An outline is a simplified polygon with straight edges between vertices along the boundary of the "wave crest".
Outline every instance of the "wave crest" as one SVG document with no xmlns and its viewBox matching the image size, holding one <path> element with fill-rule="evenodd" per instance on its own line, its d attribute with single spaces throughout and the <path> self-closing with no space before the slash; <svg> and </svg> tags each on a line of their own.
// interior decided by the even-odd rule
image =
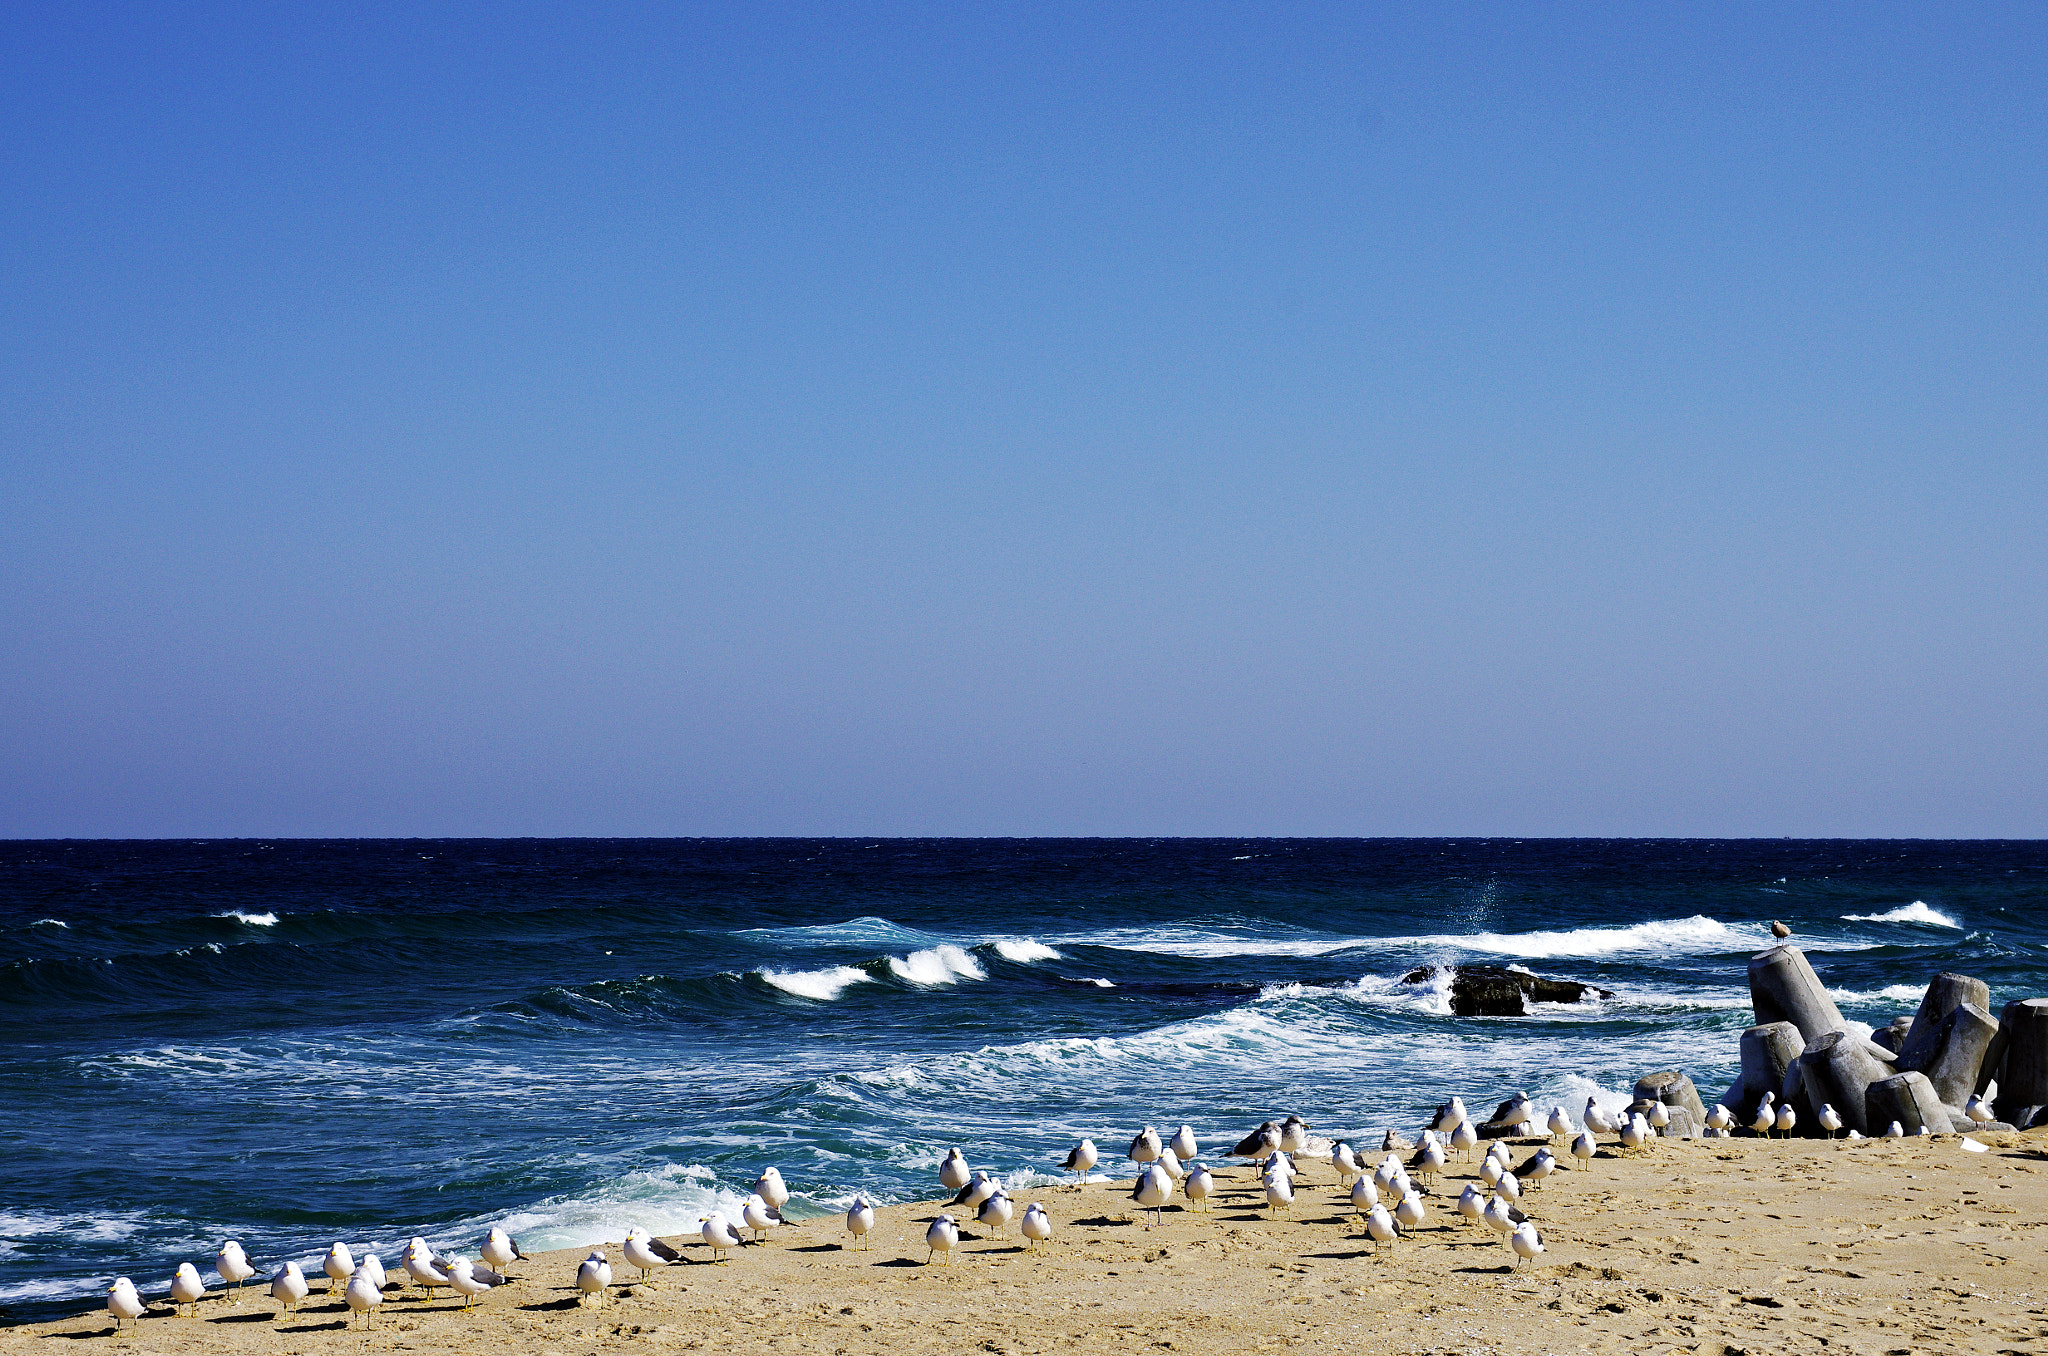
<svg viewBox="0 0 2048 1356">
<path fill-rule="evenodd" d="M 993 943 L 994 950 L 1004 958 L 1013 962 L 1026 963 L 1063 958 L 1062 953 L 1052 947 L 1029 938 L 1017 939 L 1000 939 Z"/>
<path fill-rule="evenodd" d="M 928 987 L 955 983 L 962 979 L 984 980 L 987 976 L 978 962 L 964 949 L 949 943 L 913 952 L 903 958 L 891 957 L 888 962 L 890 970 L 899 978 L 913 984 Z"/>
<path fill-rule="evenodd" d="M 791 994 L 820 1001 L 836 1000 L 846 988 L 854 984 L 874 981 L 874 976 L 859 968 L 842 965 L 823 970 L 782 972 L 769 970 L 759 972 L 760 978 L 770 985 Z"/>
<path fill-rule="evenodd" d="M 1909 922 L 1954 929 L 1958 929 L 1962 926 L 1957 920 L 1932 908 L 1922 901 L 1915 901 L 1882 913 L 1841 915 L 1843 921 L 1876 922 Z"/>
</svg>

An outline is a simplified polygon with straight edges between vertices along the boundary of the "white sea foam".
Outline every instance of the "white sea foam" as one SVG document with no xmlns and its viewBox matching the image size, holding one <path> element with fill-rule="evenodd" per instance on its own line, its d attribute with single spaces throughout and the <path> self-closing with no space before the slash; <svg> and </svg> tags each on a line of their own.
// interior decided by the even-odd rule
<svg viewBox="0 0 2048 1356">
<path fill-rule="evenodd" d="M 580 1247 L 622 1237 L 628 1227 L 638 1224 L 658 1236 L 695 1235 L 702 1217 L 718 1211 L 736 1222 L 748 1193 L 719 1185 L 714 1171 L 704 1165 L 672 1165 L 631 1171 L 578 1192 L 549 1197 L 505 1216 L 480 1217 L 448 1231 L 454 1240 L 469 1245 L 493 1224 L 501 1224 L 529 1251 Z"/>
<path fill-rule="evenodd" d="M 1932 908 L 1922 901 L 1915 901 L 1882 913 L 1842 915 L 1843 921 L 1914 923 L 1957 929 L 1962 926 L 1957 920 Z"/>
<path fill-rule="evenodd" d="M 37 920 L 29 926 L 34 927 L 40 927 L 51 926 L 68 930 L 69 926 L 65 921 L 54 918 L 45 918 Z"/>
<path fill-rule="evenodd" d="M 901 979 L 926 987 L 955 983 L 962 979 L 984 980 L 986 975 L 977 961 L 964 949 L 949 943 L 932 948 L 916 951 L 903 958 L 890 957 L 889 968 Z"/>
<path fill-rule="evenodd" d="M 850 985 L 873 981 L 874 977 L 861 969 L 843 965 L 821 970 L 783 972 L 763 971 L 759 974 L 764 981 L 791 994 L 821 1001 L 833 1001 Z"/>
<path fill-rule="evenodd" d="M 1907 984 L 1894 984 L 1875 991 L 1857 991 L 1844 988 L 1829 988 L 1827 994 L 1838 1002 L 1917 1001 L 1924 995 L 1922 986 Z"/>
<path fill-rule="evenodd" d="M 247 925 L 267 927 L 276 925 L 280 917 L 274 912 L 255 914 L 237 910 L 231 910 L 212 916 L 224 919 L 231 918 Z"/>
<path fill-rule="evenodd" d="M 1063 942 L 1200 958 L 1246 955 L 1314 956 L 1361 948 L 1443 954 L 1484 953 L 1531 959 L 1608 956 L 1621 953 L 1692 954 L 1744 950 L 1769 942 L 1763 927 L 1731 927 L 1710 917 L 1697 915 L 1686 918 L 1654 920 L 1623 927 L 1589 927 L 1563 931 L 1334 938 L 1254 938 L 1190 929 L 1122 930 L 1064 938 Z"/>
<path fill-rule="evenodd" d="M 1064 958 L 1058 950 L 1032 939 L 1001 939 L 994 942 L 994 949 L 1006 959 L 1020 963 L 1031 963 L 1039 961 Z"/>
</svg>

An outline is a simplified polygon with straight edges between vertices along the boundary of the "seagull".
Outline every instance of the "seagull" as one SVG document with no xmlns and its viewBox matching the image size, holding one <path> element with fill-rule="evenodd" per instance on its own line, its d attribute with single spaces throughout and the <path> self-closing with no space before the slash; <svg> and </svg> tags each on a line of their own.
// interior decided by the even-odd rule
<svg viewBox="0 0 2048 1356">
<path fill-rule="evenodd" d="M 955 1147 L 949 1149 L 939 1167 L 939 1179 L 947 1190 L 957 1191 L 966 1185 L 970 1179 L 970 1169 L 960 1149 Z M 1091 1141 L 1083 1140 L 1083 1146 L 1089 1150 L 1090 1167 L 1094 1160 L 1094 1147 Z"/>
<path fill-rule="evenodd" d="M 231 1303 L 239 1303 L 239 1291 L 241 1283 L 255 1275 L 256 1269 L 248 1260 L 242 1246 L 236 1240 L 229 1240 L 222 1244 L 216 1255 L 216 1270 L 231 1287 Z"/>
<path fill-rule="evenodd" d="M 1287 1178 L 1290 1182 L 1299 1172 L 1290 1156 L 1283 1152 L 1277 1151 L 1261 1164 L 1262 1176 L 1268 1176 L 1277 1174 Z"/>
<path fill-rule="evenodd" d="M 1705 1121 L 1706 1127 L 1717 1132 L 1725 1132 L 1732 1127 L 1735 1118 L 1725 1105 L 1717 1103 L 1708 1111 Z"/>
<path fill-rule="evenodd" d="M 1310 1152 L 1307 1138 L 1308 1124 L 1297 1115 L 1289 1115 L 1281 1124 L 1281 1148 L 1290 1154 Z"/>
<path fill-rule="evenodd" d="M 742 1224 L 751 1231 L 756 1241 L 763 1241 L 770 1229 L 781 1222 L 778 1215 L 757 1192 L 749 1196 L 742 1206 Z"/>
<path fill-rule="evenodd" d="M 1458 1198 L 1456 1204 L 1457 1213 L 1470 1223 L 1480 1223 L 1485 1206 L 1485 1198 L 1475 1183 L 1468 1183 Z"/>
<path fill-rule="evenodd" d="M 975 1208 L 1001 1187 L 1001 1183 L 984 1170 L 976 1170 L 970 1180 L 961 1187 L 950 1203 Z"/>
<path fill-rule="evenodd" d="M 1163 1148 L 1155 1162 L 1176 1184 L 1183 1175 L 1181 1160 L 1170 1147 Z"/>
<path fill-rule="evenodd" d="M 1619 1128 L 1600 1107 L 1596 1097 L 1589 1096 L 1582 1118 L 1586 1130 L 1598 1134 L 1613 1134 L 1618 1133 Z"/>
<path fill-rule="evenodd" d="M 1670 1113 L 1668 1105 L 1660 1100 L 1652 1100 L 1643 1113 L 1644 1118 L 1652 1128 L 1660 1132 L 1670 1125 Z"/>
<path fill-rule="evenodd" d="M 858 1240 L 863 1248 L 868 1246 L 867 1237 L 874 1225 L 876 1216 L 875 1209 L 864 1194 L 857 1194 L 846 1213 L 845 1224 L 846 1230 Z"/>
<path fill-rule="evenodd" d="M 122 1276 L 117 1278 L 107 1292 L 106 1309 L 114 1316 L 118 1332 L 124 1319 L 134 1323 L 146 1310 L 146 1306 L 129 1277 Z"/>
<path fill-rule="evenodd" d="M 1964 1109 L 1968 1119 L 1980 1125 L 1985 1124 L 1997 1118 L 1988 1098 L 1982 1094 L 1973 1094 L 1968 1100 Z"/>
<path fill-rule="evenodd" d="M 1513 1204 L 1518 1204 L 1522 1196 L 1520 1181 L 1513 1172 L 1503 1172 L 1496 1186 L 1499 1195 Z"/>
<path fill-rule="evenodd" d="M 1900 1121 L 1894 1120 L 1888 1126 L 1885 1134 L 1885 1138 L 1904 1138 L 1904 1132 Z"/>
<path fill-rule="evenodd" d="M 714 1262 L 728 1261 L 730 1249 L 742 1246 L 742 1240 L 733 1225 L 719 1213 L 700 1219 L 700 1238 L 712 1249 Z"/>
<path fill-rule="evenodd" d="M 1865 1138 L 1861 1133 L 1852 1127 L 1846 1133 L 1844 1137 L 1845 1141 L 1850 1140 L 1861 1140 Z"/>
<path fill-rule="evenodd" d="M 495 1272 L 479 1271 L 465 1258 L 458 1257 L 450 1261 L 447 1268 L 454 1289 L 464 1297 L 463 1311 L 468 1312 L 472 1309 L 476 1298 L 503 1280 Z"/>
<path fill-rule="evenodd" d="M 1411 1191 L 1402 1197 L 1394 1212 L 1395 1217 L 1404 1231 L 1415 1229 L 1423 1223 L 1426 1217 L 1426 1210 L 1422 1197 L 1417 1193 Z"/>
<path fill-rule="evenodd" d="M 1533 1261 L 1544 1249 L 1534 1222 L 1525 1220 L 1516 1226 L 1509 1238 L 1509 1243 L 1517 1257 L 1516 1266 L 1523 1261 Z"/>
<path fill-rule="evenodd" d="M 1330 1157 L 1331 1165 L 1338 1175 L 1341 1186 L 1362 1171 L 1355 1154 L 1347 1141 L 1340 1139 L 1333 1144 Z"/>
<path fill-rule="evenodd" d="M 1424 1146 L 1419 1156 L 1418 1173 L 1427 1179 L 1435 1179 L 1446 1165 L 1446 1156 L 1440 1144 L 1433 1140 Z"/>
<path fill-rule="evenodd" d="M 1264 1188 L 1266 1203 L 1270 1209 L 1275 1212 L 1291 1207 L 1294 1195 L 1291 1183 L 1284 1175 L 1272 1174 L 1265 1179 Z"/>
<path fill-rule="evenodd" d="M 323 1270 L 330 1280 L 327 1294 L 332 1295 L 338 1286 L 345 1286 L 356 1269 L 351 1251 L 344 1242 L 335 1241 L 323 1262 Z"/>
<path fill-rule="evenodd" d="M 1489 1190 L 1496 1186 L 1501 1179 L 1503 1172 L 1500 1161 L 1489 1155 L 1482 1160 L 1479 1170 L 1479 1178 Z"/>
<path fill-rule="evenodd" d="M 1127 1153 L 1127 1159 L 1142 1166 L 1155 1161 L 1159 1156 L 1163 1146 L 1153 1126 L 1147 1124 L 1133 1140 Z"/>
<path fill-rule="evenodd" d="M 1199 1151 L 1196 1137 L 1190 1125 L 1183 1123 L 1172 1137 L 1167 1146 L 1177 1158 L 1184 1162 L 1190 1161 L 1197 1157 Z"/>
<path fill-rule="evenodd" d="M 371 1285 L 381 1294 L 387 1282 L 385 1271 L 377 1254 L 371 1252 L 363 1258 L 357 1269 L 356 1277 L 366 1277 Z"/>
<path fill-rule="evenodd" d="M 927 1266 L 931 1264 L 939 1253 L 945 1253 L 950 1264 L 960 1235 L 952 1215 L 943 1213 L 933 1220 L 927 1231 L 925 1240 L 928 1246 Z"/>
<path fill-rule="evenodd" d="M 1753 1133 L 1760 1135 L 1768 1134 L 1775 1124 L 1775 1113 L 1772 1105 L 1775 1101 L 1775 1093 L 1766 1091 L 1763 1096 L 1750 1127 Z"/>
<path fill-rule="evenodd" d="M 1547 1128 L 1553 1140 L 1569 1136 L 1573 1131 L 1572 1123 L 1563 1106 L 1557 1105 L 1552 1108 L 1547 1121 Z"/>
<path fill-rule="evenodd" d="M 1376 1185 L 1384 1189 L 1390 1187 L 1396 1176 L 1403 1169 L 1400 1160 L 1389 1154 L 1374 1172 L 1373 1179 Z"/>
<path fill-rule="evenodd" d="M 1028 1204 L 1020 1223 L 1020 1231 L 1028 1241 L 1027 1250 L 1036 1250 L 1048 1244 L 1053 1234 L 1052 1223 L 1041 1203 L 1035 1201 Z"/>
<path fill-rule="evenodd" d="M 501 1227 L 494 1226 L 487 1233 L 480 1250 L 483 1261 L 500 1273 L 509 1275 L 509 1265 L 516 1260 L 525 1260 L 525 1255 L 520 1250 L 516 1241 Z"/>
<path fill-rule="evenodd" d="M 980 1206 L 976 1216 L 980 1223 L 990 1228 L 999 1236 L 1004 1236 L 1008 1222 L 1013 1216 L 1014 1208 L 1006 1193 L 999 1190 Z"/>
<path fill-rule="evenodd" d="M 1779 1104 L 1775 1120 L 1775 1129 L 1784 1136 L 1789 1138 L 1797 1122 L 1796 1112 L 1790 1103 Z"/>
<path fill-rule="evenodd" d="M 1080 1178 L 1085 1179 L 1086 1175 L 1099 1161 L 1098 1149 L 1092 1139 L 1084 1138 L 1071 1150 L 1061 1165 L 1065 1170 L 1075 1173 Z M 947 1186 L 955 1186 L 950 1181 Z M 966 1181 L 963 1177 L 961 1185 Z"/>
<path fill-rule="evenodd" d="M 1466 1109 L 1460 1098 L 1453 1096 L 1440 1114 L 1435 1128 L 1444 1132 L 1453 1132 L 1468 1119 Z"/>
<path fill-rule="evenodd" d="M 174 1313 L 186 1306 L 191 1306 L 192 1312 L 191 1316 L 196 1317 L 196 1305 L 206 1292 L 197 1269 L 189 1262 L 181 1262 L 178 1267 L 170 1286 L 170 1292 L 174 1305 Z"/>
<path fill-rule="evenodd" d="M 270 1293 L 282 1306 L 280 1318 L 296 1309 L 309 1294 L 309 1287 L 297 1262 L 288 1260 L 274 1272 L 271 1280 Z"/>
<path fill-rule="evenodd" d="M 429 1303 L 432 1299 L 432 1290 L 436 1287 L 445 1287 L 452 1284 L 446 1274 L 437 1264 L 437 1260 L 423 1238 L 415 1237 L 410 1242 L 402 1261 L 403 1267 L 409 1277 L 422 1288 Z"/>
<path fill-rule="evenodd" d="M 1390 1252 L 1399 1235 L 1399 1230 L 1393 1219 L 1382 1205 L 1375 1204 L 1368 1213 L 1366 1221 L 1366 1231 L 1375 1243 L 1375 1256 L 1379 1254 L 1379 1245 L 1385 1244 Z"/>
<path fill-rule="evenodd" d="M 1155 1165 L 1148 1165 L 1138 1176 L 1129 1199 L 1139 1206 L 1141 1214 L 1144 1209 L 1153 1210 L 1155 1226 L 1161 1222 L 1161 1209 L 1171 1198 L 1173 1188 L 1171 1179 L 1164 1171 Z"/>
<path fill-rule="evenodd" d="M 612 1271 L 603 1249 L 594 1249 L 579 1266 L 576 1279 L 577 1288 L 584 1294 L 593 1294 L 599 1298 L 600 1307 L 608 1301 L 608 1288 L 612 1281 Z"/>
<path fill-rule="evenodd" d="M 650 1235 L 642 1228 L 636 1225 L 628 1230 L 622 1246 L 623 1261 L 639 1270 L 643 1281 L 654 1270 L 680 1260 L 681 1254 L 672 1246 Z"/>
<path fill-rule="evenodd" d="M 1204 1209 L 1208 1209 L 1206 1202 L 1214 1190 L 1215 1183 L 1213 1175 L 1202 1163 L 1195 1162 L 1182 1182 L 1182 1189 L 1191 1203 L 1202 1202 Z"/>
<path fill-rule="evenodd" d="M 1781 940 L 1787 938 L 1792 934 L 1788 926 L 1777 920 L 1773 920 L 1770 925 L 1770 930 L 1773 937 Z"/>
<path fill-rule="evenodd" d="M 1628 1151 L 1640 1151 L 1650 1139 L 1650 1130 L 1647 1122 L 1638 1114 L 1630 1118 L 1620 1131 L 1621 1145 Z"/>
<path fill-rule="evenodd" d="M 1843 1125 L 1843 1120 L 1830 1103 L 1824 1102 L 1817 1116 L 1818 1122 L 1832 1140 Z"/>
<path fill-rule="evenodd" d="M 1467 1155 L 1477 1142 L 1478 1138 L 1476 1129 L 1469 1120 L 1461 1120 L 1457 1126 L 1452 1129 L 1450 1137 L 1450 1147 L 1461 1156 Z"/>
<path fill-rule="evenodd" d="M 1507 1242 L 1507 1238 L 1517 1225 L 1525 1221 L 1527 1217 L 1502 1197 L 1494 1196 L 1489 1199 L 1482 1213 L 1481 1219 Z"/>
<path fill-rule="evenodd" d="M 1554 1155 L 1548 1147 L 1544 1147 L 1509 1175 L 1519 1181 L 1523 1179 L 1533 1185 L 1539 1184 L 1559 1168 Z"/>
<path fill-rule="evenodd" d="M 1280 1125 L 1274 1121 L 1266 1121 L 1242 1140 L 1231 1152 L 1231 1156 L 1262 1158 L 1280 1149 L 1282 1136 Z"/>
<path fill-rule="evenodd" d="M 760 1196 L 770 1211 L 777 1212 L 778 1219 L 781 1208 L 789 1201 L 791 1193 L 784 1183 L 778 1169 L 772 1166 L 765 1169 L 753 1188 L 753 1194 Z"/>
<path fill-rule="evenodd" d="M 1582 1161 L 1588 1161 L 1595 1156 L 1597 1146 L 1591 1131 L 1582 1130 L 1574 1139 L 1571 1146 L 1572 1155 Z"/>
<path fill-rule="evenodd" d="M 372 1325 L 374 1309 L 384 1301 L 381 1289 L 372 1282 L 367 1266 L 357 1269 L 346 1286 L 344 1297 L 350 1311 L 363 1315 L 366 1328 Z"/>
<path fill-rule="evenodd" d="M 1379 1205 L 1379 1195 L 1373 1179 L 1360 1173 L 1355 1181 L 1349 1194 L 1350 1201 L 1354 1209 L 1362 1216 Z"/>
</svg>

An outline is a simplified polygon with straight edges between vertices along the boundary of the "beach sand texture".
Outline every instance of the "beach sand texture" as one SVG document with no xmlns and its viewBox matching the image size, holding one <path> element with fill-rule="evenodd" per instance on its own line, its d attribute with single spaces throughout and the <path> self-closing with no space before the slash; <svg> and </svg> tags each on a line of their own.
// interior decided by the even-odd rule
<svg viewBox="0 0 2048 1356">
<path fill-rule="evenodd" d="M 1169 1208 L 1162 1228 L 1146 1229 L 1128 1200 L 1130 1182 L 1028 1188 L 1017 1201 L 1042 1200 L 1058 1226 L 1049 1254 L 1025 1254 L 1013 1221 L 1006 1241 L 970 1222 L 953 1265 L 925 1265 L 923 1233 L 937 1202 L 882 1208 L 869 1251 L 851 1250 L 837 1216 L 784 1227 L 718 1266 L 695 1238 L 680 1239 L 685 1259 L 640 1283 L 612 1240 L 615 1301 L 600 1309 L 573 1288 L 582 1249 L 535 1256 L 468 1314 L 444 1290 L 431 1305 L 393 1292 L 365 1333 L 319 1279 L 302 1313 L 281 1320 L 260 1279 L 236 1306 L 211 1293 L 195 1320 L 172 1318 L 164 1306 L 117 1336 L 105 1311 L 0 1331 L 0 1352 L 76 1350 L 65 1338 L 139 1353 L 381 1351 L 582 1356 L 600 1352 L 862 1353 L 1313 1350 L 1375 1352 L 2048 1353 L 2048 1132 L 1981 1135 L 1991 1152 L 1968 1153 L 1953 1136 L 1895 1141 L 1662 1140 L 1637 1158 L 1602 1154 L 1526 1195 L 1548 1253 L 1518 1269 L 1492 1231 L 1459 1221 L 1449 1204 L 1478 1161 L 1455 1162 L 1431 1202 L 1431 1219 L 1387 1255 L 1375 1256 L 1326 1163 L 1310 1164 L 1291 1214 L 1254 1209 L 1254 1172 L 1235 1166 L 1212 1214 Z M 149 1292 L 164 1278 L 136 1277 Z"/>
</svg>

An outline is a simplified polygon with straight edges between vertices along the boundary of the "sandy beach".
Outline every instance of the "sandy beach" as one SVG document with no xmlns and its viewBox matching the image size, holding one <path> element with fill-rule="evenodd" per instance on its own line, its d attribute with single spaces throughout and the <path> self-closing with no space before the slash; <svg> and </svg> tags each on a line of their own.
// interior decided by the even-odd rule
<svg viewBox="0 0 2048 1356">
<path fill-rule="evenodd" d="M 786 1226 L 716 1266 L 696 1239 L 681 1239 L 685 1261 L 636 1281 L 613 1240 L 614 1302 L 600 1309 L 573 1288 L 581 1250 L 538 1255 L 467 1314 L 447 1294 L 430 1304 L 392 1292 L 367 1333 L 319 1286 L 300 1314 L 288 1318 L 254 1281 L 238 1306 L 212 1293 L 193 1319 L 172 1318 L 163 1306 L 118 1335 L 105 1311 L 0 1331 L 0 1351 L 52 1350 L 51 1340 L 87 1340 L 135 1352 L 443 1351 L 471 1356 L 506 1350 L 556 1356 L 639 1349 L 801 1353 L 1138 1351 L 1211 1352 L 1285 1348 L 1380 1352 L 1995 1353 L 2048 1351 L 2048 1263 L 2038 1231 L 2048 1220 L 2048 1132 L 1981 1135 L 1990 1152 L 1967 1152 L 1956 1137 L 1862 1141 L 1662 1140 L 1638 1157 L 1601 1156 L 1528 1194 L 1548 1252 L 1518 1269 L 1492 1232 L 1460 1222 L 1448 1205 L 1477 1162 L 1452 1165 L 1425 1224 L 1386 1255 L 1375 1256 L 1325 1164 L 1312 1166 L 1290 1214 L 1252 1208 L 1252 1173 L 1238 1166 L 1214 1212 L 1167 1209 L 1161 1228 L 1146 1228 L 1126 1199 L 1130 1183 L 1032 1188 L 1059 1230 L 1043 1256 L 970 1226 L 953 1265 L 925 1265 L 924 1228 L 936 1201 L 883 1209 L 869 1250 L 850 1250 L 837 1217 Z"/>
</svg>

